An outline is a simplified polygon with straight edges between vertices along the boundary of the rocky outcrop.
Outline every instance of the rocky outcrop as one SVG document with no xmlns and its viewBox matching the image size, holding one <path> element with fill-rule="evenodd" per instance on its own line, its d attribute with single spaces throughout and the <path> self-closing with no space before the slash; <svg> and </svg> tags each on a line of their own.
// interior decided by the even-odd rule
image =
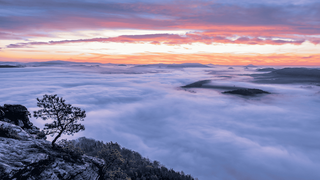
<svg viewBox="0 0 320 180">
<path fill-rule="evenodd" d="M 101 159 L 84 155 L 67 150 L 59 146 L 52 147 L 50 142 L 43 139 L 39 139 L 32 133 L 39 132 L 39 128 L 33 126 L 28 117 L 29 113 L 25 107 L 20 105 L 6 105 L 0 108 L 0 179 L 6 180 L 9 179 L 21 180 L 19 179 L 32 180 L 40 179 L 43 180 L 57 180 L 61 179 L 65 180 L 69 179 L 92 180 L 104 179 L 103 169 L 105 162 Z"/>
<path fill-rule="evenodd" d="M 32 128 L 33 124 L 29 121 L 29 117 L 32 115 L 30 113 L 25 106 L 19 105 L 13 105 L 5 104 L 4 106 L 0 106 L 0 112 L 1 110 L 0 116 L 0 120 L 4 121 L 8 121 L 8 122 L 19 126 L 23 128 L 28 129 Z"/>
<path fill-rule="evenodd" d="M 0 120 L 0 137 L 4 137 L 17 139 L 22 140 L 31 140 L 32 138 L 29 134 L 20 127 L 6 122 L 1 122 Z"/>
<path fill-rule="evenodd" d="M 33 139 L 35 140 L 20 140 L 9 138 L 0 137 L 0 179 L 14 179 L 18 180 L 22 179 L 31 180 L 35 179 L 50 180 L 57 180 L 61 179 L 65 180 L 69 179 L 98 180 L 101 176 L 100 172 L 104 165 L 104 161 L 100 159 L 83 155 L 79 157 L 74 157 L 67 152 L 60 148 L 53 149 L 50 142 L 43 140 Z"/>
<path fill-rule="evenodd" d="M 0 106 L 0 121 L 2 121 L 19 126 L 20 127 L 25 131 L 29 133 L 32 137 L 33 136 L 38 139 L 46 139 L 44 132 L 40 131 L 40 129 L 38 127 L 34 126 L 32 122 L 30 122 L 29 118 L 31 115 L 30 113 L 25 106 L 19 105 L 13 105 L 5 104 L 4 106 Z"/>
</svg>

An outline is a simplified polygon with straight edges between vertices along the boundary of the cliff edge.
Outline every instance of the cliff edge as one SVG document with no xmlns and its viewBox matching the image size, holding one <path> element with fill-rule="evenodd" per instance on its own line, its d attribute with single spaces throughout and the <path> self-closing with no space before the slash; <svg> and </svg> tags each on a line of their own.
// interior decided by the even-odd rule
<svg viewBox="0 0 320 180">
<path fill-rule="evenodd" d="M 21 180 L 23 179 L 28 180 L 40 179 L 45 180 L 57 180 L 61 179 L 65 180 L 69 179 L 94 180 L 103 179 L 102 171 L 104 164 L 104 160 L 86 155 L 79 155 L 68 151 L 60 147 L 52 148 L 51 142 L 45 140 L 45 135 L 29 121 L 30 114 L 27 109 L 27 108 L 21 105 L 5 105 L 0 107 L 0 180 L 12 179 Z"/>
</svg>

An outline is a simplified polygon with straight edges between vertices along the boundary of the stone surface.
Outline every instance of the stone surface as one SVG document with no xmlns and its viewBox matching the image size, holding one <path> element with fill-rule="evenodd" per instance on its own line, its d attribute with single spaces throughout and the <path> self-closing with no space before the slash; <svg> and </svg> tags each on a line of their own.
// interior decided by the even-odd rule
<svg viewBox="0 0 320 180">
<path fill-rule="evenodd" d="M 46 138 L 43 133 L 40 130 L 38 127 L 34 126 L 32 122 L 30 122 L 29 118 L 31 115 L 30 113 L 25 106 L 19 105 L 14 105 L 4 104 L 4 106 L 0 106 L 0 121 L 3 121 L 9 123 L 14 124 L 20 127 L 31 135 L 41 139 L 42 138 Z"/>
<path fill-rule="evenodd" d="M 24 140 L 31 140 L 32 138 L 29 134 L 20 127 L 6 122 L 0 121 L 0 137 L 5 137 L 17 139 Z"/>
<path fill-rule="evenodd" d="M 0 110 L 5 114 L 1 117 L 2 119 L 5 118 L 10 119 L 12 124 L 18 125 L 23 128 L 28 128 L 32 126 L 33 125 L 29 120 L 30 113 L 25 106 L 19 105 L 14 105 L 4 104 L 4 106 L 0 106 Z"/>
<path fill-rule="evenodd" d="M 30 133 L 40 132 L 38 128 L 32 125 L 28 117 L 29 113 L 25 107 L 20 105 L 5 105 L 4 107 L 0 107 L 1 118 L 0 125 L 0 179 L 7 180 L 7 179 L 18 180 L 22 179 L 29 180 L 65 180 L 69 179 L 86 180 L 94 180 L 103 179 L 104 175 L 103 172 L 104 160 L 68 151 L 58 146 L 53 148 L 50 142 L 43 139 L 37 139 L 37 137 Z"/>
<path fill-rule="evenodd" d="M 72 158 L 69 154 L 58 148 L 57 149 L 53 149 L 50 142 L 43 140 L 34 139 L 29 141 L 25 141 L 9 138 L 0 137 L 0 179 L 17 179 L 15 180 L 24 179 L 28 180 L 37 179 L 58 179 L 62 179 L 64 180 L 69 179 L 98 180 L 101 176 L 101 170 L 104 164 L 104 161 L 100 159 L 84 155 L 79 158 Z"/>
</svg>

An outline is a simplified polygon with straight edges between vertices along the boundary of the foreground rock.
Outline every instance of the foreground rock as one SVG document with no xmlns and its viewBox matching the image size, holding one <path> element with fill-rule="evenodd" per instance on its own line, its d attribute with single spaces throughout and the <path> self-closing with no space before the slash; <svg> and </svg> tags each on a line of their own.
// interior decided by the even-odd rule
<svg viewBox="0 0 320 180">
<path fill-rule="evenodd" d="M 51 149 L 51 143 L 47 141 L 34 139 L 32 140 L 19 140 L 10 138 L 0 137 L 0 179 L 17 179 L 15 180 L 24 179 L 28 180 L 39 179 L 44 180 L 77 179 L 97 180 L 103 175 L 99 173 L 104 165 L 104 161 L 100 159 L 91 157 L 84 155 L 80 157 L 73 156 L 59 148 L 55 149 Z"/>
<path fill-rule="evenodd" d="M 258 94 L 269 94 L 271 93 L 258 89 L 236 89 L 236 90 L 221 92 L 224 94 L 236 94 L 246 96 L 254 96 Z"/>
<path fill-rule="evenodd" d="M 101 159 L 75 153 L 64 149 L 58 146 L 55 148 L 52 147 L 50 142 L 40 138 L 36 133 L 40 133 L 39 128 L 35 127 L 29 120 L 28 116 L 30 114 L 24 106 L 18 105 L 5 105 L 0 108 L 0 179 L 14 179 L 18 180 L 22 179 L 29 180 L 39 179 L 44 180 L 75 179 L 89 180 L 94 179 L 98 179 L 104 176 L 102 170 L 105 162 Z"/>
<path fill-rule="evenodd" d="M 8 123 L 13 124 L 20 127 L 25 131 L 29 133 L 29 134 L 37 139 L 46 139 L 46 137 L 45 135 L 38 127 L 34 126 L 32 122 L 30 122 L 29 118 L 31 115 L 27 108 L 21 105 L 11 105 L 5 104 L 4 106 L 0 106 L 0 121 L 3 121 Z"/>
<path fill-rule="evenodd" d="M 0 137 L 6 137 L 21 140 L 32 140 L 33 138 L 25 131 L 20 127 L 12 124 L 10 123 L 0 121 Z"/>
<path fill-rule="evenodd" d="M 156 161 L 152 162 L 148 159 L 143 157 L 138 153 L 121 147 L 116 143 L 104 143 L 83 137 L 72 141 L 62 140 L 53 148 L 50 142 L 39 136 L 40 130 L 29 121 L 29 113 L 26 107 L 19 105 L 5 105 L 0 107 L 0 180 L 99 180 L 130 180 L 148 179 L 157 180 L 165 179 L 172 180 L 195 180 L 189 175 L 175 171 L 166 168 Z"/>
</svg>

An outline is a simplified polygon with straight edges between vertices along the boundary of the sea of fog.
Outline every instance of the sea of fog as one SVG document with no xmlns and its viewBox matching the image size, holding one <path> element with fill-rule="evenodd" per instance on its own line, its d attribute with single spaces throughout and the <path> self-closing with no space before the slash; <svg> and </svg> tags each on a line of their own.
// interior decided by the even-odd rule
<svg viewBox="0 0 320 180">
<path fill-rule="evenodd" d="M 21 104 L 25 106 L 31 111 L 37 110 L 36 97 L 40 98 L 45 94 L 56 94 L 64 98 L 66 102 L 86 110 L 87 116 L 84 123 L 86 130 L 71 136 L 64 136 L 63 138 L 73 139 L 84 136 L 98 140 L 118 142 L 121 146 L 138 152 L 151 160 L 157 160 L 167 167 L 193 176 L 201 180 L 289 180 L 307 180 L 320 179 L 320 88 L 317 84 L 299 83 L 274 84 L 252 83 L 253 78 L 245 74 L 263 73 L 256 71 L 257 67 L 246 67 L 234 66 L 232 70 L 227 66 L 191 67 L 167 67 L 159 65 L 134 67 L 134 65 L 121 66 L 108 64 L 70 63 L 32 63 L 22 68 L 0 68 L 0 105 L 7 104 Z M 246 97 L 222 94 L 220 89 L 212 89 L 196 88 L 184 89 L 180 87 L 197 81 L 210 79 L 213 84 L 256 88 L 273 93 L 254 97 Z M 32 122 L 41 129 L 46 122 L 40 119 L 31 118 Z"/>
</svg>

